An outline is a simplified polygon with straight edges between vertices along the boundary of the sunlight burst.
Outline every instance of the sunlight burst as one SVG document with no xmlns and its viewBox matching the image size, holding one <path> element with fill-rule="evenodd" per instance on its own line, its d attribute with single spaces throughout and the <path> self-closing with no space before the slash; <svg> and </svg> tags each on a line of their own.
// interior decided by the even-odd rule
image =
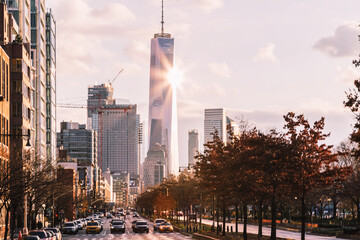
<svg viewBox="0 0 360 240">
<path fill-rule="evenodd" d="M 182 74 L 179 69 L 175 66 L 168 72 L 168 80 L 170 84 L 174 87 L 175 87 L 179 86 L 182 80 Z"/>
</svg>

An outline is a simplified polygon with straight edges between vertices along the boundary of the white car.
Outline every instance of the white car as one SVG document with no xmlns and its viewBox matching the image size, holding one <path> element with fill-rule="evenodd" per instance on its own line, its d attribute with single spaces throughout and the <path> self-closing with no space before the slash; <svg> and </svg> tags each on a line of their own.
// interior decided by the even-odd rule
<svg viewBox="0 0 360 240">
<path fill-rule="evenodd" d="M 53 232 L 54 232 L 55 236 L 56 234 L 56 239 L 58 240 L 62 240 L 62 236 L 61 231 L 57 228 L 46 228 L 44 229 L 45 231 L 49 230 Z"/>
<path fill-rule="evenodd" d="M 79 230 L 76 223 L 74 222 L 66 222 L 61 229 L 62 233 L 69 233 L 76 234 L 78 231 Z"/>
</svg>

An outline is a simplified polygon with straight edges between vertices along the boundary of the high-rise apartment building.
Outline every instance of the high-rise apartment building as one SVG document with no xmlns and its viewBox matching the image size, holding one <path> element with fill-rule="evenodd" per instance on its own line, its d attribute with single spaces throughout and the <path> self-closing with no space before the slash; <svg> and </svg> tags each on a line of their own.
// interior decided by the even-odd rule
<svg viewBox="0 0 360 240">
<path fill-rule="evenodd" d="M 24 43 L 31 43 L 31 55 L 32 65 L 35 69 L 35 73 L 32 85 L 35 90 L 32 97 L 32 108 L 35 110 L 32 122 L 35 130 L 34 133 L 36 141 L 34 146 L 38 157 L 45 159 L 55 164 L 55 152 L 50 150 L 54 150 L 55 142 L 55 124 L 49 124 L 47 130 L 47 116 L 50 120 L 56 116 L 54 111 L 47 115 L 46 106 L 47 101 L 46 84 L 46 74 L 47 70 L 46 65 L 46 21 L 45 0 L 6 0 L 9 11 L 13 16 L 19 27 L 19 33 Z M 47 133 L 50 133 L 50 138 L 47 145 Z M 55 65 L 53 65 L 51 72 L 55 74 Z M 55 100 L 55 95 L 53 94 L 52 98 Z M 47 146 L 49 146 L 49 150 L 47 153 Z"/>
<path fill-rule="evenodd" d="M 137 106 L 132 104 L 117 104 L 113 98 L 113 89 L 111 84 L 104 84 L 100 85 L 96 85 L 88 88 L 88 122 L 91 123 L 92 129 L 95 129 L 98 133 L 98 144 L 99 164 L 104 172 L 108 169 L 113 173 L 130 173 L 131 177 L 139 176 L 139 138 L 142 134 L 139 132 L 141 128 L 139 115 L 137 115 Z"/>
<path fill-rule="evenodd" d="M 50 8 L 46 14 L 46 153 L 47 159 L 56 160 L 56 23 L 53 14 Z"/>
<path fill-rule="evenodd" d="M 30 43 L 31 41 L 32 36 L 31 27 L 31 23 L 33 20 L 31 17 L 31 0 L 7 0 L 5 1 L 8 7 L 8 11 L 12 14 L 17 23 L 18 27 L 19 25 L 19 30 L 18 34 L 21 36 L 24 43 Z"/>
<path fill-rule="evenodd" d="M 197 130 L 190 130 L 188 133 L 188 163 L 191 167 L 194 166 L 194 165 L 196 161 L 195 156 L 198 154 L 199 150 L 199 134 Z"/>
<path fill-rule="evenodd" d="M 46 108 L 46 100 L 47 102 L 46 93 L 46 21 L 45 0 L 31 0 L 31 53 L 32 63 L 35 68 L 36 74 L 35 73 L 34 84 L 35 91 L 34 98 L 35 120 L 35 136 L 36 134 L 35 148 L 39 157 L 43 159 L 47 158 L 47 154 L 46 149 L 47 149 L 46 136 L 47 131 L 46 126 L 46 119 L 47 115 Z M 55 159 L 47 159 L 49 161 L 55 164 Z"/>
<path fill-rule="evenodd" d="M 60 125 L 60 131 L 57 135 L 57 147 L 62 149 L 66 151 L 68 156 L 73 159 L 76 159 L 78 167 L 78 171 L 84 173 L 80 176 L 85 176 L 80 180 L 86 181 L 86 186 L 90 186 L 88 190 L 98 190 L 98 183 L 100 179 L 97 154 L 97 136 L 95 131 L 91 129 L 86 129 L 85 124 L 80 124 L 76 122 L 61 122 Z M 84 171 L 80 171 L 80 169 L 86 170 L 86 175 Z"/>
<path fill-rule="evenodd" d="M 213 135 L 211 134 L 217 131 L 220 138 L 222 140 L 227 143 L 227 133 L 226 129 L 227 123 L 225 109 L 221 108 L 217 109 L 205 109 L 204 130 L 204 143 L 206 143 L 212 140 L 213 139 Z"/>
<path fill-rule="evenodd" d="M 130 189 L 130 174 L 128 173 L 115 173 L 111 176 L 113 176 L 113 192 L 115 195 L 115 203 L 119 206 L 123 208 L 128 208 Z"/>
<path fill-rule="evenodd" d="M 165 146 L 167 160 L 166 165 L 166 176 L 170 174 L 177 174 L 179 166 L 178 153 L 177 119 L 176 100 L 173 95 L 174 90 L 168 78 L 169 73 L 174 66 L 174 40 L 169 33 L 165 33 L 163 27 L 164 22 L 162 19 L 162 29 L 161 33 L 155 34 L 151 42 L 150 76 L 149 109 L 149 152 L 158 144 Z"/>
<path fill-rule="evenodd" d="M 9 64 L 10 60 L 4 49 L 0 47 L 0 58 L 1 62 L 0 67 L 1 71 L 0 78 L 0 90 L 1 94 L 0 105 L 0 130 L 1 134 L 10 134 L 10 118 L 11 120 L 10 111 L 10 89 Z M 9 176 L 10 170 L 8 166 L 10 166 L 9 156 L 10 150 L 10 144 L 9 137 L 2 136 L 0 139 L 0 179 L 3 180 L 5 176 Z M 5 227 L 5 223 L 6 215 L 8 214 L 4 207 L 0 211 L 0 234 L 4 235 Z M 4 198 L 0 197 L 0 202 L 4 202 Z"/>
</svg>

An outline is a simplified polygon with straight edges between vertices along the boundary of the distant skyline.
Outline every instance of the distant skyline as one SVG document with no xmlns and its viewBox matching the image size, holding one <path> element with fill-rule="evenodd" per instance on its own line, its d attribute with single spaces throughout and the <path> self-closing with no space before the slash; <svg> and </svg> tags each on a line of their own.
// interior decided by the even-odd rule
<svg viewBox="0 0 360 240">
<path fill-rule="evenodd" d="M 290 111 L 304 114 L 312 122 L 324 115 L 327 131 L 332 132 L 328 142 L 335 145 L 348 137 L 354 122 L 353 115 L 343 107 L 342 103 L 345 99 L 345 93 L 352 85 L 353 80 L 359 78 L 359 71 L 350 63 L 360 54 L 360 45 L 358 41 L 360 2 L 355 0 L 342 1 L 334 0 L 303 1 L 233 0 L 165 0 L 165 32 L 171 32 L 176 41 L 175 59 L 176 64 L 183 74 L 183 80 L 178 89 L 179 139 L 180 166 L 187 166 L 187 144 L 188 130 L 195 129 L 199 130 L 201 146 L 203 142 L 204 108 L 225 108 L 229 116 L 235 120 L 244 118 L 264 131 L 274 127 L 281 131 L 284 124 L 283 115 Z M 86 104 L 87 87 L 96 83 L 102 83 L 114 78 L 121 69 L 126 68 L 114 84 L 114 98 L 129 99 L 132 104 L 137 104 L 141 119 L 147 122 L 148 116 L 150 49 L 150 41 L 154 33 L 161 31 L 161 0 L 47 0 L 47 7 L 52 8 L 57 24 L 57 103 Z M 57 108 L 57 122 L 72 120 L 86 124 L 86 110 Z"/>
</svg>

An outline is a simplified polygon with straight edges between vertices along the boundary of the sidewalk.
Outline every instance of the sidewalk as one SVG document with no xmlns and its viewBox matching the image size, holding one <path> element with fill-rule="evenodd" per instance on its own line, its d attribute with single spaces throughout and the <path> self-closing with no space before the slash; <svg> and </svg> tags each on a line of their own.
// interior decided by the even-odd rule
<svg viewBox="0 0 360 240">
<path fill-rule="evenodd" d="M 277 229 L 276 233 L 277 237 L 297 240 L 301 240 L 301 233 L 299 232 L 295 232 Z M 345 239 L 333 237 L 321 236 L 316 235 L 306 234 L 306 240 L 328 240 L 332 239 L 333 240 L 347 240 Z M 249 225 L 248 223 L 247 227 L 247 231 L 248 233 L 257 234 L 258 232 L 258 226 L 256 225 Z M 271 232 L 271 228 L 263 226 L 262 230 L 264 236 L 270 236 Z M 210 227 L 213 223 L 213 221 L 211 220 L 202 219 L 202 224 L 210 225 Z M 238 226 L 239 232 L 243 232 L 243 225 L 241 222 Z M 226 226 L 233 227 L 234 230 L 235 228 L 235 223 L 227 223 Z M 215 228 L 216 226 L 216 221 L 215 223 Z M 199 218 L 198 221 L 199 223 Z M 218 223 L 221 224 L 223 223 Z"/>
</svg>

